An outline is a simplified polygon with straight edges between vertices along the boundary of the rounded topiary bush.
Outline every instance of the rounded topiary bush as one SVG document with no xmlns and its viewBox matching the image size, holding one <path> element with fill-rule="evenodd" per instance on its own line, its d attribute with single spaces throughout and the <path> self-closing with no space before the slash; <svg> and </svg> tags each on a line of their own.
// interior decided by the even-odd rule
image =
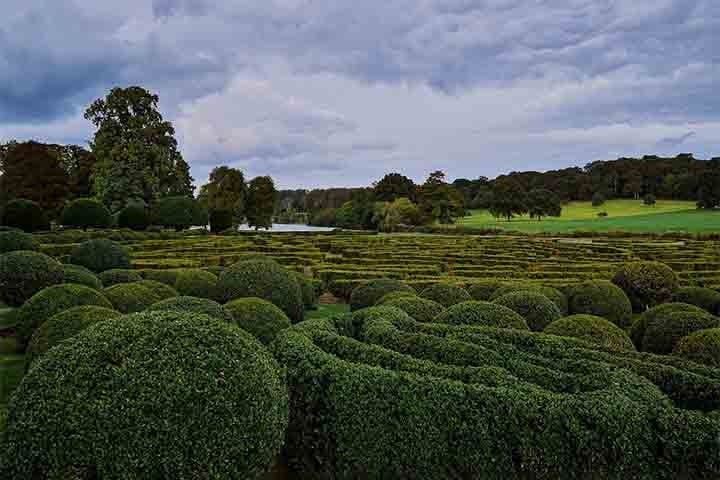
<svg viewBox="0 0 720 480">
<path fill-rule="evenodd" d="M 614 276 L 612 282 L 625 291 L 630 300 L 635 312 L 641 312 L 649 308 L 669 300 L 679 285 L 678 277 L 670 267 L 660 262 L 645 261 L 647 262 L 636 262 L 625 264 Z"/>
<path fill-rule="evenodd" d="M 670 354 L 682 338 L 696 331 L 720 327 L 720 319 L 704 311 L 702 313 L 677 311 L 660 316 L 648 323 L 643 337 L 641 349 L 646 352 L 658 354 Z"/>
<path fill-rule="evenodd" d="M 205 298 L 212 298 L 217 284 L 218 278 L 215 274 L 201 269 L 187 269 L 179 272 L 176 277 L 174 287 L 180 295 Z"/>
<path fill-rule="evenodd" d="M 698 287 L 685 287 L 677 290 L 672 296 L 671 301 L 676 302 L 690 304 L 697 306 L 713 314 L 720 314 L 720 292 L 708 288 Z"/>
<path fill-rule="evenodd" d="M 677 313 L 689 313 L 699 315 L 708 313 L 701 308 L 693 305 L 682 303 L 666 303 L 648 310 L 641 315 L 638 319 L 634 321 L 630 329 L 630 338 L 638 349 L 641 349 L 647 328 L 649 324 L 659 319 L 661 321 L 669 315 Z"/>
<path fill-rule="evenodd" d="M 48 256 L 38 252 L 30 251 L 15 251 L 0 255 L 0 299 L 9 306 L 20 306 L 28 299 L 41 290 L 49 286 L 63 282 L 63 269 L 60 263 Z"/>
<path fill-rule="evenodd" d="M 402 281 L 393 279 L 376 279 L 365 282 L 353 289 L 350 298 L 350 306 L 352 311 L 374 306 L 380 298 L 389 293 L 397 291 L 404 291 L 416 293 L 414 289 Z"/>
<path fill-rule="evenodd" d="M 592 343 L 614 350 L 636 350 L 627 333 L 615 324 L 603 318 L 597 316 L 585 314 L 579 314 L 568 316 L 554 321 L 545 327 L 544 333 L 560 336 L 577 338 Z"/>
<path fill-rule="evenodd" d="M 255 297 L 269 301 L 282 309 L 292 322 L 296 323 L 302 321 L 304 316 L 304 308 L 301 289 L 297 281 L 290 272 L 280 265 L 272 261 L 264 261 L 252 260 L 237 263 L 226 269 L 219 277 L 216 288 L 216 299 L 223 304 L 238 298 Z"/>
<path fill-rule="evenodd" d="M 128 251 L 125 247 L 118 243 L 108 239 L 92 239 L 84 242 L 74 248 L 71 254 L 71 263 L 83 266 L 97 273 L 113 269 L 126 269 L 130 268 L 130 256 Z"/>
<path fill-rule="evenodd" d="M 394 291 L 384 295 L 377 301 L 375 305 L 382 305 L 390 301 L 401 298 L 409 298 L 407 297 L 419 298 L 417 292 L 413 290 L 397 290 L 399 291 Z"/>
<path fill-rule="evenodd" d="M 16 333 L 22 344 L 26 343 L 37 328 L 52 316 L 65 310 L 78 306 L 91 305 L 112 308 L 111 304 L 103 294 L 96 290 L 86 286 L 77 284 L 62 284 L 48 287 L 37 293 L 20 307 L 17 317 Z"/>
<path fill-rule="evenodd" d="M 79 198 L 68 203 L 64 208 L 61 215 L 60 221 L 61 225 L 85 229 L 90 227 L 97 228 L 106 228 L 110 226 L 112 222 L 111 212 L 100 202 L 96 200 L 88 198 Z"/>
<path fill-rule="evenodd" d="M 46 478 L 155 480 L 160 479 L 201 479 L 212 480 L 255 478 L 270 465 L 283 443 L 288 422 L 288 393 L 283 371 L 271 354 L 251 335 L 235 326 L 202 315 L 174 312 L 147 312 L 96 323 L 49 351 L 33 366 L 10 400 L 0 478 L 15 479 Z"/>
<path fill-rule="evenodd" d="M 437 302 L 446 307 L 449 307 L 456 304 L 473 300 L 467 290 L 458 285 L 447 283 L 437 283 L 424 289 L 419 295 L 424 298 Z"/>
<path fill-rule="evenodd" d="M 7 203 L 2 209 L 0 213 L 0 222 L 3 226 L 16 228 L 26 232 L 32 232 L 50 229 L 50 223 L 39 204 L 33 201 L 24 199 L 15 199 Z"/>
<path fill-rule="evenodd" d="M 2 231 L 0 234 L 0 254 L 15 251 L 32 251 L 37 250 L 37 245 L 34 240 L 32 235 L 21 231 Z"/>
<path fill-rule="evenodd" d="M 698 363 L 704 364 L 716 368 L 720 368 L 720 328 L 713 328 L 694 332 L 680 340 L 673 353 L 677 355 Z"/>
<path fill-rule="evenodd" d="M 72 308 L 65 310 L 50 317 L 35 330 L 28 344 L 26 352 L 26 361 L 28 366 L 50 349 L 62 341 L 75 335 L 94 323 L 121 316 L 121 313 L 109 308 L 92 305 L 87 305 Z"/>
<path fill-rule="evenodd" d="M 554 303 L 545 296 L 537 292 L 527 291 L 519 291 L 504 295 L 494 300 L 494 303 L 507 307 L 519 314 L 525 319 L 530 329 L 534 331 L 541 331 L 550 323 L 562 317 L 562 313 L 555 303 Z"/>
<path fill-rule="evenodd" d="M 116 310 L 126 314 L 131 313 L 139 312 L 156 303 L 162 299 L 146 287 L 138 283 L 122 283 L 103 289 L 102 292 Z"/>
<path fill-rule="evenodd" d="M 506 307 L 494 303 L 479 301 L 467 301 L 450 307 L 446 310 L 435 317 L 433 323 L 439 323 L 457 325 L 472 325 L 487 326 L 501 328 L 513 328 L 517 329 L 528 330 L 528 325 L 525 319 L 520 315 L 514 311 Z"/>
<path fill-rule="evenodd" d="M 179 292 L 172 287 L 161 282 L 156 281 L 152 280 L 141 280 L 136 283 L 147 288 L 157 297 L 162 300 L 179 296 Z"/>
<path fill-rule="evenodd" d="M 127 269 L 111 269 L 101 272 L 98 276 L 104 287 L 107 287 L 122 283 L 127 283 L 138 282 L 143 279 L 139 273 L 133 270 Z"/>
<path fill-rule="evenodd" d="M 525 291 L 539 293 L 543 295 L 553 302 L 559 309 L 562 315 L 566 315 L 569 310 L 567 296 L 562 292 L 556 288 L 532 284 L 516 283 L 508 283 L 497 289 L 491 296 L 491 301 L 510 293 Z"/>
<path fill-rule="evenodd" d="M 232 210 L 211 210 L 209 213 L 209 221 L 211 232 L 216 233 L 220 233 L 232 228 L 234 221 L 234 216 Z"/>
<path fill-rule="evenodd" d="M 429 299 L 415 296 L 405 296 L 384 301 L 379 305 L 398 308 L 404 311 L 411 317 L 420 322 L 432 322 L 434 318 L 445 310 L 445 307 L 439 303 Z"/>
<path fill-rule="evenodd" d="M 228 311 L 220 304 L 210 299 L 187 296 L 179 296 L 160 301 L 148 307 L 148 311 L 168 311 L 186 312 L 207 315 L 216 319 L 231 322 L 233 318 Z"/>
<path fill-rule="evenodd" d="M 237 325 L 257 337 L 263 344 L 267 345 L 271 343 L 279 332 L 291 326 L 291 322 L 282 310 L 270 302 L 257 298 L 251 297 L 234 300 L 226 304 L 225 308 L 230 314 Z"/>
<path fill-rule="evenodd" d="M 339 324 L 342 328 L 344 324 L 345 333 L 349 336 L 361 339 L 364 325 L 367 321 L 376 320 L 382 320 L 394 323 L 412 322 L 412 318 L 405 312 L 397 307 L 384 306 L 375 306 L 357 310 L 345 316 Z"/>
<path fill-rule="evenodd" d="M 156 203 L 153 214 L 155 222 L 159 225 L 172 228 L 178 231 L 194 226 L 206 226 L 208 223 L 208 213 L 194 198 L 187 196 L 173 196 L 162 198 Z"/>
<path fill-rule="evenodd" d="M 602 317 L 622 328 L 628 327 L 632 321 L 632 305 L 624 291 L 609 281 L 593 280 L 568 287 L 568 296 L 569 314 L 587 314 Z"/>
<path fill-rule="evenodd" d="M 140 271 L 141 276 L 145 279 L 157 281 L 166 284 L 175 288 L 175 286 L 178 276 L 185 270 L 171 269 L 165 269 L 159 270 L 149 269 Z"/>
<path fill-rule="evenodd" d="M 318 297 L 314 286 L 310 278 L 299 272 L 292 272 L 300 287 L 304 306 L 306 310 L 312 310 L 317 308 Z"/>
<path fill-rule="evenodd" d="M 99 278 L 92 272 L 88 269 L 79 265 L 67 264 L 62 264 L 63 275 L 63 279 L 62 283 L 71 283 L 84 285 L 94 289 L 99 290 L 103 288 L 103 285 Z"/>
<path fill-rule="evenodd" d="M 150 219 L 145 207 L 140 205 L 129 205 L 121 210 L 118 214 L 117 223 L 120 228 L 127 228 L 136 231 L 143 231 L 147 229 L 150 223 Z"/>
<path fill-rule="evenodd" d="M 479 281 L 475 281 L 469 284 L 466 289 L 473 299 L 477 301 L 488 301 L 492 300 L 493 295 L 500 287 L 505 286 L 503 282 L 492 280 L 481 280 Z"/>
</svg>

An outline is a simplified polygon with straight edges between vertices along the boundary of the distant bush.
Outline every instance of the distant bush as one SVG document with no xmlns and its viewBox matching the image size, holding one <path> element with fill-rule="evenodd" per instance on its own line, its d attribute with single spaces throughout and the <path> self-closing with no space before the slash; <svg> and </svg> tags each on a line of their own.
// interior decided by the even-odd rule
<svg viewBox="0 0 720 480">
<path fill-rule="evenodd" d="M 680 340 L 673 353 L 689 360 L 716 368 L 720 368 L 720 328 L 707 329 L 696 331 Z"/>
<path fill-rule="evenodd" d="M 313 213 L 309 220 L 309 224 L 313 226 L 332 227 L 336 225 L 337 221 L 337 209 L 330 208 L 326 208 Z"/>
<path fill-rule="evenodd" d="M 568 287 L 569 314 L 587 314 L 602 317 L 622 328 L 629 327 L 632 321 L 632 305 L 624 291 L 609 281 L 597 280 L 591 280 Z"/>
<path fill-rule="evenodd" d="M 644 205 L 650 206 L 654 206 L 655 205 L 657 200 L 655 195 L 651 194 L 647 194 L 643 197 L 643 201 Z"/>
<path fill-rule="evenodd" d="M 71 283 L 84 285 L 97 290 L 102 290 L 103 285 L 99 278 L 91 271 L 88 269 L 79 265 L 67 264 L 62 264 L 63 275 L 63 279 L 61 283 Z"/>
<path fill-rule="evenodd" d="M 456 304 L 472 300 L 472 298 L 467 290 L 457 285 L 448 283 L 436 283 L 421 291 L 420 297 L 435 301 L 446 307 L 449 307 Z"/>
<path fill-rule="evenodd" d="M 178 272 L 174 284 L 174 288 L 178 291 L 180 295 L 186 296 L 206 298 L 212 298 L 217 284 L 218 278 L 215 274 L 209 272 L 201 269 L 186 269 Z"/>
<path fill-rule="evenodd" d="M 211 210 L 209 216 L 209 220 L 211 232 L 216 233 L 220 233 L 232 228 L 233 226 L 233 212 L 226 210 Z"/>
<path fill-rule="evenodd" d="M 385 306 L 398 308 L 404 311 L 411 317 L 420 322 L 431 322 L 440 314 L 445 311 L 445 307 L 441 304 L 432 300 L 415 296 L 403 296 L 385 301 L 378 304 Z"/>
<path fill-rule="evenodd" d="M 21 231 L 2 231 L 0 234 L 0 254 L 9 252 L 22 250 L 25 251 L 32 251 L 37 250 L 37 245 L 34 240 L 32 235 Z"/>
<path fill-rule="evenodd" d="M 96 200 L 88 198 L 80 198 L 71 201 L 64 207 L 60 219 L 60 223 L 65 226 L 86 229 L 90 227 L 95 228 L 109 228 L 112 222 L 112 218 L 108 209 L 100 202 Z"/>
<path fill-rule="evenodd" d="M 698 315 L 703 315 L 708 313 L 701 308 L 693 305 L 682 303 L 666 303 L 647 310 L 638 318 L 633 323 L 630 329 L 630 337 L 637 348 L 641 351 L 648 326 L 657 320 L 662 321 L 672 314 L 679 313 L 688 313 Z"/>
<path fill-rule="evenodd" d="M 230 302 L 225 305 L 225 309 L 230 313 L 234 321 L 238 326 L 252 334 L 265 345 L 270 344 L 279 332 L 291 326 L 291 322 L 282 310 L 268 301 L 253 297 L 241 298 Z"/>
<path fill-rule="evenodd" d="M 598 192 L 592 195 L 592 205 L 593 207 L 597 207 L 603 205 L 606 201 L 606 199 L 604 195 Z"/>
<path fill-rule="evenodd" d="M 537 292 L 525 291 L 520 291 L 504 295 L 494 300 L 494 303 L 507 307 L 519 314 L 525 319 L 530 329 L 534 331 L 542 331 L 549 324 L 563 316 L 560 309 L 550 300 L 545 296 Z"/>
<path fill-rule="evenodd" d="M 720 292 L 708 288 L 698 287 L 684 287 L 679 289 L 672 295 L 671 300 L 673 302 L 685 303 L 697 306 L 713 314 L 720 314 Z"/>
<path fill-rule="evenodd" d="M 167 227 L 173 228 L 178 231 L 194 226 L 206 226 L 208 223 L 208 215 L 206 210 L 194 199 L 190 197 L 179 196 L 163 198 L 157 202 L 154 212 L 155 223 Z"/>
<path fill-rule="evenodd" d="M 98 276 L 104 287 L 108 287 L 114 285 L 122 283 L 127 283 L 138 282 L 143 279 L 138 272 L 128 269 L 111 269 L 101 272 Z"/>
<path fill-rule="evenodd" d="M 179 276 L 183 270 L 173 269 L 157 269 L 159 270 L 151 269 L 144 270 L 139 270 L 140 274 L 144 279 L 157 281 L 166 284 L 175 288 L 175 284 Z"/>
<path fill-rule="evenodd" d="M 625 264 L 614 276 L 613 283 L 624 290 L 628 296 L 635 312 L 641 312 L 649 308 L 669 300 L 679 285 L 678 277 L 672 269 L 663 263 L 657 262 L 646 261 Z"/>
<path fill-rule="evenodd" d="M 306 310 L 313 310 L 317 308 L 318 296 L 316 292 L 314 284 L 312 283 L 312 279 L 299 272 L 292 272 L 301 289 L 304 306 Z"/>
<path fill-rule="evenodd" d="M 138 283 L 120 283 L 103 289 L 102 292 L 115 309 L 125 314 L 139 312 L 145 309 L 151 305 L 162 299 L 146 287 Z"/>
<path fill-rule="evenodd" d="M 409 297 L 418 298 L 417 292 L 413 290 L 397 290 L 384 295 L 376 302 L 376 306 L 382 305 L 390 301 L 401 298 L 405 298 Z"/>
<path fill-rule="evenodd" d="M 414 292 L 413 288 L 401 281 L 393 279 L 378 279 L 371 280 L 360 285 L 353 289 L 350 298 L 350 306 L 352 311 L 374 306 L 380 298 L 389 293 L 396 291 L 403 291 Z"/>
<path fill-rule="evenodd" d="M 22 199 L 15 199 L 7 203 L 2 209 L 0 213 L 0 222 L 3 226 L 16 228 L 29 233 L 45 230 L 50 230 L 50 223 L 39 204 L 30 200 Z"/>
<path fill-rule="evenodd" d="M 172 311 L 207 315 L 213 318 L 229 322 L 233 321 L 232 317 L 228 311 L 220 304 L 210 299 L 187 296 L 179 296 L 160 301 L 150 306 L 147 311 Z"/>
<path fill-rule="evenodd" d="M 634 350 L 635 348 L 627 333 L 615 324 L 603 318 L 597 316 L 585 314 L 579 314 L 561 318 L 554 321 L 545 327 L 544 333 L 553 335 L 577 338 L 592 343 L 614 350 Z"/>
<path fill-rule="evenodd" d="M 49 286 L 61 283 L 63 279 L 63 269 L 59 262 L 42 253 L 31 251 L 14 251 L 0 255 L 0 299 L 8 305 L 16 307 L 21 305 L 28 299 L 41 290 Z"/>
<path fill-rule="evenodd" d="M 480 301 L 491 301 L 493 294 L 505 284 L 503 282 L 492 280 L 483 280 L 481 281 L 474 281 L 467 286 L 467 290 L 473 300 Z"/>
<path fill-rule="evenodd" d="M 496 290 L 491 296 L 491 300 L 494 300 L 509 293 L 525 291 L 539 293 L 551 300 L 558 308 L 562 315 L 566 315 L 569 311 L 567 296 L 559 290 L 555 288 L 526 283 L 507 283 Z"/>
<path fill-rule="evenodd" d="M 487 326 L 499 328 L 512 328 L 526 330 L 528 329 L 528 325 L 525 319 L 520 315 L 514 311 L 504 306 L 493 303 L 478 301 L 468 301 L 450 307 L 446 310 L 435 317 L 434 323 L 457 325 L 474 325 Z"/>
<path fill-rule="evenodd" d="M 121 210 L 118 215 L 117 223 L 119 228 L 127 228 L 136 231 L 143 231 L 147 229 L 150 224 L 150 219 L 145 207 L 140 205 L 129 205 Z"/>
<path fill-rule="evenodd" d="M 129 252 L 125 247 L 118 243 L 107 239 L 94 239 L 83 242 L 72 250 L 70 258 L 71 263 L 83 266 L 94 272 L 99 273 L 107 270 L 116 269 L 129 269 L 131 265 Z"/>
<path fill-rule="evenodd" d="M 720 327 L 720 319 L 704 311 L 700 313 L 687 311 L 677 311 L 655 316 L 653 320 L 648 323 L 642 342 L 642 351 L 658 354 L 670 354 L 682 338 L 696 331 Z"/>
<path fill-rule="evenodd" d="M 161 300 L 164 300 L 169 298 L 178 297 L 179 295 L 178 291 L 172 287 L 164 283 L 152 280 L 141 280 L 136 283 L 147 288 L 157 297 Z"/>
</svg>

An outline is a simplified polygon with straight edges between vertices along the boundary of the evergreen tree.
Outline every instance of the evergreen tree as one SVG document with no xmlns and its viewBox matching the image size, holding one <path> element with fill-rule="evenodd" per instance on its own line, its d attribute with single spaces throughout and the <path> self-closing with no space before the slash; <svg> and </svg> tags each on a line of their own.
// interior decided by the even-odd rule
<svg viewBox="0 0 720 480">
<path fill-rule="evenodd" d="M 417 187 L 411 179 L 398 173 L 389 173 L 373 185 L 373 191 L 376 201 L 385 202 L 391 202 L 399 198 L 404 197 L 414 201 L 416 200 Z"/>
<path fill-rule="evenodd" d="M 501 177 L 496 180 L 494 188 L 492 201 L 488 209 L 491 214 L 497 218 L 504 218 L 509 221 L 516 215 L 525 214 L 528 210 L 525 200 L 525 192 L 521 185 L 513 179 L 508 177 Z"/>
<path fill-rule="evenodd" d="M 199 199 L 210 212 L 230 212 L 234 226 L 240 224 L 244 218 L 246 187 L 244 176 L 241 170 L 225 166 L 221 166 L 213 169 L 210 173 L 209 178 L 209 182 L 201 187 Z"/>
<path fill-rule="evenodd" d="M 464 214 L 463 195 L 455 188 L 447 184 L 445 178 L 445 174 L 441 171 L 436 171 L 431 173 L 428 178 L 419 190 L 419 207 L 426 222 L 431 223 L 436 221 L 442 224 L 447 224 L 454 223 L 455 219 Z"/>
<path fill-rule="evenodd" d="M 561 214 L 562 208 L 560 199 L 551 191 L 544 189 L 533 189 L 528 194 L 526 203 L 530 217 L 532 218 L 536 218 L 540 221 L 545 216 L 559 217 Z"/>
<path fill-rule="evenodd" d="M 252 179 L 248 185 L 246 203 L 246 216 L 248 225 L 256 230 L 260 228 L 270 228 L 272 225 L 272 219 L 275 207 L 277 197 L 277 193 L 272 178 L 268 176 L 261 176 Z"/>
</svg>

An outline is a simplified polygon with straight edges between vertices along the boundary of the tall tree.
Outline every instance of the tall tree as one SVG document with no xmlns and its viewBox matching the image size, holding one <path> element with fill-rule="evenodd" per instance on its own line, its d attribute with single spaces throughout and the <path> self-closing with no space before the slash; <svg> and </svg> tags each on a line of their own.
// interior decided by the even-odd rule
<svg viewBox="0 0 720 480">
<path fill-rule="evenodd" d="M 520 215 L 529 211 L 525 202 L 525 192 L 522 186 L 517 181 L 510 177 L 505 176 L 497 179 L 494 186 L 492 201 L 488 209 L 491 214 L 497 218 L 504 218 L 509 221 L 516 215 Z"/>
<path fill-rule="evenodd" d="M 184 190 L 185 195 L 192 182 L 188 168 L 179 151 L 172 124 L 164 119 L 158 108 L 159 97 L 138 86 L 124 88 L 113 88 L 105 98 L 96 100 L 85 112 L 85 117 L 98 127 L 90 146 L 97 159 L 94 178 L 94 191 L 112 211 L 118 211 L 134 198 L 140 198 L 151 206 L 158 198 Z"/>
<path fill-rule="evenodd" d="M 373 191 L 376 201 L 385 202 L 391 202 L 399 198 L 404 197 L 414 201 L 416 200 L 417 187 L 411 179 L 398 173 L 390 173 L 385 175 L 382 179 L 373 185 Z"/>
<path fill-rule="evenodd" d="M 199 199 L 211 213 L 222 211 L 231 212 L 233 224 L 237 225 L 241 223 L 244 218 L 246 187 L 244 176 L 241 170 L 225 166 L 221 166 L 213 169 L 210 173 L 208 183 L 202 186 L 199 195 Z"/>
<path fill-rule="evenodd" d="M 275 207 L 277 197 L 277 193 L 272 178 L 268 176 L 260 176 L 251 180 L 248 185 L 246 203 L 246 214 L 248 225 L 256 230 L 260 228 L 270 228 L 272 225 L 272 219 Z"/>
<path fill-rule="evenodd" d="M 440 171 L 435 171 L 430 174 L 428 178 L 419 190 L 419 207 L 427 222 L 438 222 L 442 224 L 449 224 L 454 222 L 457 217 L 464 215 L 464 209 L 463 196 L 458 190 L 447 184 L 444 172 Z"/>
<path fill-rule="evenodd" d="M 543 189 L 533 189 L 528 193 L 526 203 L 530 217 L 532 218 L 536 218 L 540 221 L 544 217 L 548 216 L 557 217 L 561 215 L 562 208 L 560 198 L 549 190 Z"/>
<path fill-rule="evenodd" d="M 698 199 L 697 204 L 699 208 L 712 209 L 720 206 L 720 158 L 716 158 L 708 162 L 708 171 L 700 178 L 697 196 Z"/>
</svg>

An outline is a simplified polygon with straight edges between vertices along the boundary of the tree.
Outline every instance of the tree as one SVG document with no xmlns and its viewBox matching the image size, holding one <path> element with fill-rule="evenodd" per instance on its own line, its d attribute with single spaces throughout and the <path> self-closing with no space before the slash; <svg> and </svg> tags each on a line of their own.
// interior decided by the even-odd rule
<svg viewBox="0 0 720 480">
<path fill-rule="evenodd" d="M 525 214 L 528 210 L 525 200 L 525 192 L 521 185 L 513 179 L 508 177 L 500 177 L 495 183 L 492 201 L 488 209 L 491 214 L 497 218 L 504 218 L 509 221 L 516 215 Z"/>
<path fill-rule="evenodd" d="M 655 206 L 656 202 L 656 198 L 654 194 L 646 194 L 643 199 L 643 201 L 644 205 L 651 206 Z"/>
<path fill-rule="evenodd" d="M 700 177 L 697 195 L 698 199 L 697 202 L 698 208 L 711 209 L 720 206 L 720 159 L 714 159 L 708 162 L 708 168 L 706 173 Z"/>
<path fill-rule="evenodd" d="M 171 123 L 164 120 L 158 109 L 159 97 L 140 87 L 135 86 L 126 88 L 113 88 L 105 98 L 96 100 L 85 112 L 85 117 L 98 127 L 90 146 L 97 159 L 94 175 L 94 193 L 114 212 L 121 210 L 133 197 L 142 199 L 149 205 L 153 205 L 158 198 L 175 193 L 180 193 L 185 196 L 192 193 L 192 182 L 187 165 L 183 160 L 174 137 L 175 131 Z"/>
<path fill-rule="evenodd" d="M 536 218 L 540 221 L 544 216 L 560 217 L 562 209 L 560 198 L 549 190 L 543 189 L 533 189 L 528 193 L 526 203 L 530 217 Z"/>
<path fill-rule="evenodd" d="M 449 224 L 454 222 L 456 218 L 464 214 L 463 195 L 457 190 L 446 183 L 444 171 L 436 171 L 431 173 L 425 183 L 420 187 L 418 196 L 420 211 L 427 222 L 431 223 L 436 221 L 442 224 Z"/>
<path fill-rule="evenodd" d="M 396 231 L 399 225 L 414 225 L 419 223 L 420 219 L 420 212 L 417 206 L 407 198 L 399 198 L 392 202 L 376 202 L 373 221 L 377 226 L 378 230 L 384 232 L 392 232 Z"/>
<path fill-rule="evenodd" d="M 275 207 L 277 197 L 277 193 L 272 178 L 268 176 L 260 176 L 251 180 L 247 187 L 246 210 L 246 214 L 248 225 L 256 230 L 260 228 L 270 228 L 272 225 L 272 219 Z"/>
<path fill-rule="evenodd" d="M 86 231 L 88 227 L 99 228 L 107 228 L 111 225 L 112 221 L 110 213 L 102 203 L 90 198 L 79 198 L 68 203 L 63 210 L 60 221 L 65 226 L 81 228 Z"/>
<path fill-rule="evenodd" d="M 232 168 L 225 166 L 221 166 L 213 169 L 210 173 L 208 183 L 202 186 L 199 195 L 199 199 L 211 213 L 218 211 L 226 211 L 231 213 L 233 225 L 239 225 L 244 220 L 244 214 L 246 190 L 246 186 L 244 176 L 241 170 Z"/>
<path fill-rule="evenodd" d="M 373 192 L 376 201 L 385 202 L 391 202 L 401 197 L 405 197 L 414 202 L 416 198 L 417 188 L 414 182 L 409 178 L 397 173 L 390 173 L 385 175 L 382 179 L 373 185 Z"/>
<path fill-rule="evenodd" d="M 605 196 L 601 193 L 597 192 L 593 194 L 592 199 L 592 205 L 593 207 L 597 207 L 602 206 L 605 202 L 606 201 Z"/>
<path fill-rule="evenodd" d="M 174 196 L 160 199 L 154 207 L 154 214 L 155 222 L 160 225 L 173 228 L 178 231 L 194 226 L 206 226 L 208 222 L 208 213 L 194 198 L 183 196 Z"/>
</svg>

